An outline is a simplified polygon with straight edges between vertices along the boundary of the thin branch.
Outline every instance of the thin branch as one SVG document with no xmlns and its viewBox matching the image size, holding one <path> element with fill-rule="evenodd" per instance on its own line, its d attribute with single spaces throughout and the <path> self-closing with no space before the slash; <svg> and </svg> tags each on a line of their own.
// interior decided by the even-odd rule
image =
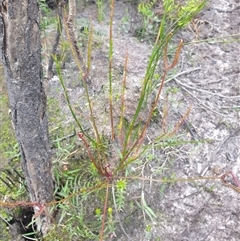
<svg viewBox="0 0 240 241">
<path fill-rule="evenodd" d="M 199 70 L 203 69 L 198 67 L 196 68 L 187 70 L 179 73 L 171 77 L 165 81 L 165 84 L 169 82 L 182 75 L 186 74 Z M 161 83 L 160 82 L 157 86 L 156 84 L 156 87 L 159 87 Z"/>
</svg>

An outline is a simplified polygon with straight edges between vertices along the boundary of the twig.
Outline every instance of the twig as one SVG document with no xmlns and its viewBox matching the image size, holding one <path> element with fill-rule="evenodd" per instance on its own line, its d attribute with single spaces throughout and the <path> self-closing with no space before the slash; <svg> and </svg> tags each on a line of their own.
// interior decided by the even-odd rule
<svg viewBox="0 0 240 241">
<path fill-rule="evenodd" d="M 58 142 L 74 137 L 76 135 L 76 131 L 74 127 L 73 133 L 65 136 L 61 138 L 59 138 L 57 139 L 52 141 L 52 143 Z"/>
<path fill-rule="evenodd" d="M 191 123 L 186 119 L 184 119 L 183 118 L 183 116 L 179 111 L 175 112 L 180 116 L 180 119 L 183 119 L 183 124 L 183 126 L 185 126 L 188 131 L 191 135 L 193 140 L 198 140 L 197 135 L 196 137 L 197 133 L 195 129 Z"/>
<path fill-rule="evenodd" d="M 223 117 L 227 117 L 226 116 L 214 110 L 208 106 L 202 103 L 200 103 L 202 104 L 196 103 L 204 109 L 207 109 L 213 112 L 214 113 L 219 115 Z M 186 88 L 182 86 L 180 87 L 183 89 L 188 93 L 194 98 L 198 100 L 199 102 L 199 98 L 198 98 L 193 94 Z M 180 82 L 176 79 L 176 76 L 174 79 L 176 82 L 176 83 Z"/>
<path fill-rule="evenodd" d="M 62 158 L 61 163 L 64 163 L 66 160 L 79 151 L 80 150 L 76 150 L 72 152 L 63 159 Z"/>
<path fill-rule="evenodd" d="M 172 80 L 173 80 L 178 77 L 185 74 L 193 72 L 199 70 L 203 69 L 199 67 L 198 68 L 190 69 L 179 73 L 171 77 L 165 81 L 165 84 L 171 81 Z M 159 87 L 161 83 L 160 83 L 155 87 Z"/>
<path fill-rule="evenodd" d="M 239 181 L 232 172 L 233 171 L 230 171 L 226 173 L 221 176 L 221 180 L 224 184 L 225 185 L 231 188 L 239 193 L 240 191 L 240 183 Z M 224 179 L 229 175 L 232 177 L 232 180 L 234 184 L 229 183 L 227 180 Z"/>
<path fill-rule="evenodd" d="M 211 32 L 213 29 L 213 24 L 210 22 L 206 20 L 194 19 L 193 21 L 189 22 L 188 27 L 190 31 L 194 34 L 195 34 L 196 39 L 200 38 L 199 37 L 199 31 L 202 27 L 202 25 L 206 23 L 207 24 L 211 27 L 208 30 L 208 32 Z M 191 25 L 192 23 L 193 27 L 192 29 Z"/>
<path fill-rule="evenodd" d="M 174 79 L 177 83 L 178 84 L 185 87 L 186 88 L 191 89 L 196 91 L 201 92 L 215 96 L 222 97 L 220 98 L 235 99 L 239 99 L 240 97 L 240 95 L 236 96 L 227 96 L 219 94 L 204 90 L 205 89 L 201 89 L 199 88 L 193 87 L 184 83 L 183 83 L 177 79 L 176 80 L 176 76 L 172 78 L 174 78 Z"/>
</svg>

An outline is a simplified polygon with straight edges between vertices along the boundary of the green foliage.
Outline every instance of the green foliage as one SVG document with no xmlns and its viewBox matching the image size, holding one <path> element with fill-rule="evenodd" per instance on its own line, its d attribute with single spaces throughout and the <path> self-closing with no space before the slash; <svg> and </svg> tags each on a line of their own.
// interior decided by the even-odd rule
<svg viewBox="0 0 240 241">
<path fill-rule="evenodd" d="M 54 227 L 42 240 L 43 241 L 62 241 L 69 240 L 69 236 L 67 231 L 65 227 L 61 227 L 61 228 Z"/>
<path fill-rule="evenodd" d="M 116 182 L 116 195 L 115 195 L 117 210 L 120 211 L 124 209 L 125 204 L 126 192 L 127 184 L 126 180 L 121 179 Z"/>
<path fill-rule="evenodd" d="M 146 219 L 145 215 L 147 215 L 150 219 L 153 222 L 156 217 L 156 216 L 153 210 L 148 206 L 144 196 L 144 194 L 143 192 L 141 196 L 141 200 L 140 204 L 139 202 L 136 202 L 139 207 L 142 211 L 143 213 L 144 219 Z"/>
<path fill-rule="evenodd" d="M 150 19 L 152 16 L 153 18 L 154 12 L 151 10 L 156 2 L 156 0 L 154 0 L 148 3 L 146 3 L 142 2 L 138 4 L 138 11 L 146 18 L 147 18 L 146 20 Z"/>
<path fill-rule="evenodd" d="M 152 226 L 150 225 L 146 225 L 145 230 L 145 239 L 147 240 L 151 240 L 152 235 L 151 231 L 152 233 Z"/>
<path fill-rule="evenodd" d="M 56 16 L 55 18 L 52 12 L 49 8 L 48 5 L 47 5 L 45 0 L 38 0 L 40 7 L 40 8 L 42 15 L 40 26 L 41 30 L 45 30 L 51 25 L 54 23 L 58 23 L 57 22 Z"/>
<path fill-rule="evenodd" d="M 113 233 L 115 232 L 115 222 L 113 218 L 113 210 L 110 206 L 107 211 L 107 216 L 108 220 L 106 224 L 106 226 L 108 233 L 112 234 Z"/>
<path fill-rule="evenodd" d="M 14 131 L 11 121 L 11 116 L 9 112 L 9 107 L 7 91 L 6 86 L 4 82 L 4 75 L 2 66 L 0 66 L 0 127 L 0 151 L 1 155 L 0 164 L 1 167 L 0 172 L 0 200 L 21 200 L 25 195 L 25 189 L 22 182 L 15 172 L 13 167 L 18 163 L 19 159 L 19 150 Z M 0 208 L 0 220 L 1 240 L 10 240 L 7 233 L 6 223 L 12 219 L 12 215 L 10 215 L 10 211 L 6 208 Z M 17 172 L 21 173 L 21 171 L 16 166 Z M 11 167 L 9 164 L 11 159 Z"/>
<path fill-rule="evenodd" d="M 49 13 L 49 11 L 50 11 L 48 6 L 46 2 L 46 0 L 38 0 L 40 8 L 43 13 Z"/>
<path fill-rule="evenodd" d="M 0 237 L 0 241 L 7 241 L 11 240 L 11 237 L 9 233 L 9 228 L 7 226 L 7 222 L 9 222 L 2 217 L 1 218 L 1 213 L 0 215 L 0 232 L 1 236 Z"/>
<path fill-rule="evenodd" d="M 98 240 L 98 233 L 100 228 L 102 217 L 102 213 L 100 208 L 92 209 L 93 214 L 95 211 L 95 219 L 89 217 L 88 210 L 84 207 L 88 207 L 91 200 L 96 200 L 100 194 L 99 192 L 95 192 L 95 193 L 91 195 L 90 192 L 84 192 L 84 189 L 88 190 L 92 187 L 94 182 L 92 179 L 90 171 L 86 165 L 78 169 L 74 169 L 74 165 L 71 165 L 73 169 L 64 171 L 59 168 L 55 170 L 55 174 L 56 180 L 58 184 L 58 188 L 56 191 L 56 195 L 62 199 L 66 197 L 65 201 L 58 204 L 59 210 L 59 218 L 58 225 L 52 232 L 57 234 L 56 230 L 61 226 L 65 234 L 69 240 Z M 70 196 L 77 193 L 79 195 Z M 82 173 L 82 170 L 85 170 L 85 173 Z M 94 208 L 94 205 L 91 206 Z"/>
<path fill-rule="evenodd" d="M 20 183 L 20 180 L 17 181 L 13 179 L 8 175 L 11 173 L 6 173 L 2 171 L 1 170 L 0 191 L 0 199 L 3 200 L 7 201 L 14 200 L 18 201 L 19 200 L 24 200 L 26 197 L 26 190 L 22 179 Z M 0 211 L 0 227 L 2 226 L 6 226 L 6 224 L 6 223 L 11 221 L 13 217 L 18 216 L 18 212 L 20 211 L 19 207 L 12 210 L 10 210 L 7 208 L 2 208 L 1 206 Z M 8 234 L 4 233 L 0 232 L 2 237 Z M 4 228 L 0 228 L 1 232 L 2 230 L 6 230 L 6 227 Z M 5 224 L 1 222 L 4 220 Z M 3 183 L 2 180 L 6 180 Z M 7 186 L 6 183 L 10 183 Z"/>
<path fill-rule="evenodd" d="M 141 1 L 138 5 L 138 11 L 142 14 L 143 18 L 143 24 L 141 28 L 137 30 L 138 34 L 141 38 L 155 39 L 157 35 L 164 29 L 162 28 L 170 27 L 171 30 L 174 30 L 174 26 L 177 24 L 178 27 L 183 27 L 190 22 L 197 13 L 201 11 L 206 4 L 208 0 L 187 0 L 181 4 L 173 0 L 163 0 L 163 12 L 160 14 L 153 10 L 156 1 L 154 0 L 147 3 Z"/>
<path fill-rule="evenodd" d="M 41 20 L 40 27 L 42 31 L 43 29 L 43 31 L 47 29 L 47 28 L 53 24 L 57 23 L 57 21 L 55 17 L 50 17 L 52 18 L 48 17 L 42 17 Z"/>
<path fill-rule="evenodd" d="M 186 4 L 182 6 L 179 7 L 178 12 L 178 19 L 179 17 L 178 24 L 181 28 L 182 27 L 189 23 L 193 18 L 196 14 L 197 13 L 201 11 L 206 4 L 207 2 L 207 0 L 188 0 Z"/>
<path fill-rule="evenodd" d="M 131 17 L 128 9 L 125 9 L 125 15 L 123 16 L 121 20 L 121 24 L 120 28 L 122 32 L 128 33 L 131 27 L 130 25 Z"/>
<path fill-rule="evenodd" d="M 176 12 L 177 7 L 178 9 L 179 4 L 174 3 L 177 1 L 173 0 L 163 0 L 164 12 L 164 14 L 167 14 L 170 18 L 173 17 Z"/>
<path fill-rule="evenodd" d="M 104 0 L 96 0 L 96 4 L 98 9 L 98 21 L 101 22 L 103 21 L 103 14 Z"/>
<path fill-rule="evenodd" d="M 95 215 L 98 220 L 102 220 L 102 210 L 100 208 L 96 208 L 95 211 Z"/>
<path fill-rule="evenodd" d="M 148 3 L 142 2 L 141 1 L 138 5 L 138 12 L 142 14 L 143 18 L 143 24 L 141 28 L 137 30 L 137 35 L 141 38 L 145 37 L 147 36 L 151 38 L 155 38 L 158 28 L 160 21 L 161 21 L 159 16 L 154 13 L 153 7 L 156 2 L 156 0 L 154 0 Z"/>
</svg>

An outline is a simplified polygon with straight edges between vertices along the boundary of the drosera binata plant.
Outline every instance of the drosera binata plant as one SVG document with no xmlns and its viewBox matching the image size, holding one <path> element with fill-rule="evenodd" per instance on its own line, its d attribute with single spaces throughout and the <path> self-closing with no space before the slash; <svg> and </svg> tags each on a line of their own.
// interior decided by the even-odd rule
<svg viewBox="0 0 240 241">
<path fill-rule="evenodd" d="M 57 59 L 55 59 L 57 71 L 68 105 L 73 116 L 80 131 L 77 135 L 81 141 L 83 146 L 92 165 L 97 170 L 100 179 L 102 183 L 100 187 L 104 187 L 106 191 L 104 201 L 104 205 L 102 213 L 102 222 L 99 239 L 103 240 L 105 236 L 105 224 L 109 217 L 108 204 L 111 200 L 109 195 L 111 186 L 117 188 L 113 197 L 117 210 L 116 213 L 124 207 L 124 196 L 126 192 L 126 180 L 131 180 L 131 178 L 125 176 L 127 168 L 135 162 L 143 157 L 147 151 L 152 148 L 153 143 L 157 144 L 163 139 L 169 138 L 176 134 L 179 128 L 190 112 L 190 107 L 186 112 L 179 120 L 171 130 L 165 128 L 162 133 L 149 143 L 146 142 L 146 134 L 152 120 L 156 114 L 156 109 L 159 104 L 159 100 L 162 93 L 163 87 L 168 74 L 177 64 L 183 44 L 183 40 L 180 40 L 178 45 L 172 50 L 168 50 L 168 46 L 176 32 L 190 21 L 203 7 L 206 1 L 197 1 L 195 8 L 181 6 L 178 10 L 178 18 L 173 20 L 168 17 L 173 11 L 176 12 L 176 4 L 171 0 L 167 0 L 163 1 L 164 9 L 163 15 L 158 27 L 157 36 L 147 66 L 145 75 L 143 79 L 139 97 L 131 120 L 127 122 L 125 118 L 126 108 L 126 98 L 127 74 L 129 52 L 126 56 L 123 71 L 122 88 L 120 91 L 120 98 L 119 116 L 115 116 L 114 111 L 115 105 L 114 100 L 118 98 L 114 97 L 113 86 L 114 82 L 113 73 L 114 50 L 113 33 L 114 0 L 110 0 L 110 7 L 109 45 L 108 62 L 108 85 L 109 115 L 110 131 L 109 136 L 104 137 L 99 130 L 98 121 L 95 115 L 93 105 L 93 98 L 90 93 L 88 79 L 91 68 L 92 36 L 93 28 L 89 28 L 89 36 L 87 56 L 85 61 L 81 52 L 76 43 L 73 29 L 74 25 L 70 18 L 63 23 L 74 59 L 79 70 L 79 77 L 83 86 L 89 112 L 85 121 L 89 122 L 91 127 L 91 131 L 85 131 L 83 118 L 86 114 L 78 118 L 74 112 L 70 100 L 61 72 L 61 69 Z M 145 22 L 150 21 L 153 15 L 150 10 L 155 2 L 153 1 L 147 5 L 145 4 L 139 4 L 139 9 L 146 17 Z M 148 217 L 153 220 L 155 214 L 147 204 L 143 192 L 139 206 Z M 143 110 L 146 111 L 145 120 L 139 124 L 139 117 Z M 158 76 L 158 82 L 157 89 L 153 89 L 152 80 Z M 149 109 L 147 108 L 152 92 L 155 96 Z M 156 70 L 160 62 L 162 63 L 162 72 L 157 74 Z M 171 59 L 168 58 L 168 52 L 175 50 Z M 118 156 L 112 156 L 112 153 Z"/>
</svg>

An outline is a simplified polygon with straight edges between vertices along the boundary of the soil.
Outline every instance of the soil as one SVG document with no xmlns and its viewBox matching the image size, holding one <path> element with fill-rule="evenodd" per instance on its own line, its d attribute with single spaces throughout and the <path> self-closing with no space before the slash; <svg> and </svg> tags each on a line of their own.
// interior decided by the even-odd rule
<svg viewBox="0 0 240 241">
<path fill-rule="evenodd" d="M 219 179 L 206 181 L 205 177 L 219 177 L 231 171 L 236 178 L 240 180 L 240 60 L 240 2 L 236 0 L 210 0 L 205 8 L 193 21 L 174 37 L 174 42 L 178 43 L 182 38 L 185 44 L 182 50 L 179 63 L 166 82 L 161 101 L 168 104 L 168 116 L 167 120 L 169 128 L 173 127 L 186 112 L 191 108 L 185 124 L 181 126 L 178 134 L 190 142 L 184 145 L 151 150 L 155 157 L 150 161 L 146 158 L 139 169 L 143 177 L 162 179 L 174 177 L 179 179 L 176 183 L 155 183 L 150 181 L 129 183 L 126 209 L 119 213 L 118 225 L 115 234 L 107 240 L 158 241 L 183 241 L 187 240 L 196 241 L 209 241 L 240 240 L 240 189 L 234 190 L 236 183 L 230 173 L 226 178 L 231 183 L 231 187 Z M 116 1 L 115 5 L 113 42 L 114 50 L 113 60 L 114 74 L 114 83 L 113 88 L 116 94 L 122 82 L 122 74 L 127 51 L 129 56 L 127 79 L 127 103 L 126 120 L 131 119 L 144 75 L 152 47 L 147 38 L 140 40 L 134 36 L 140 23 L 136 8 L 133 4 Z M 100 24 L 97 19 L 97 6 L 92 3 L 86 6 L 78 7 L 77 20 L 79 31 L 91 17 L 94 28 L 94 45 L 92 59 L 92 68 L 89 79 L 89 88 L 93 102 L 94 113 L 98 118 L 98 125 L 106 135 L 110 134 L 110 129 L 107 118 L 108 110 L 101 106 L 107 106 L 108 66 L 108 41 L 109 27 L 108 22 L 109 8 L 106 4 L 104 11 L 104 21 Z M 64 66 L 63 73 L 72 103 L 79 106 L 85 106 L 83 95 L 83 86 L 79 84 L 77 70 L 69 59 Z M 59 98 L 63 110 L 68 113 L 68 108 L 59 84 L 58 78 L 54 76 L 47 84 L 47 95 Z M 143 195 L 147 204 L 153 211 L 156 217 L 152 220 L 136 205 L 130 208 L 130 203 L 140 203 Z M 147 134 L 150 140 L 162 132 L 162 121 L 156 121 L 151 124 Z M 116 105 L 115 115 L 119 116 Z M 180 179 L 193 178 L 189 181 Z M 159 113 L 163 111 L 160 104 Z M 89 127 L 87 122 L 85 128 Z"/>
</svg>

